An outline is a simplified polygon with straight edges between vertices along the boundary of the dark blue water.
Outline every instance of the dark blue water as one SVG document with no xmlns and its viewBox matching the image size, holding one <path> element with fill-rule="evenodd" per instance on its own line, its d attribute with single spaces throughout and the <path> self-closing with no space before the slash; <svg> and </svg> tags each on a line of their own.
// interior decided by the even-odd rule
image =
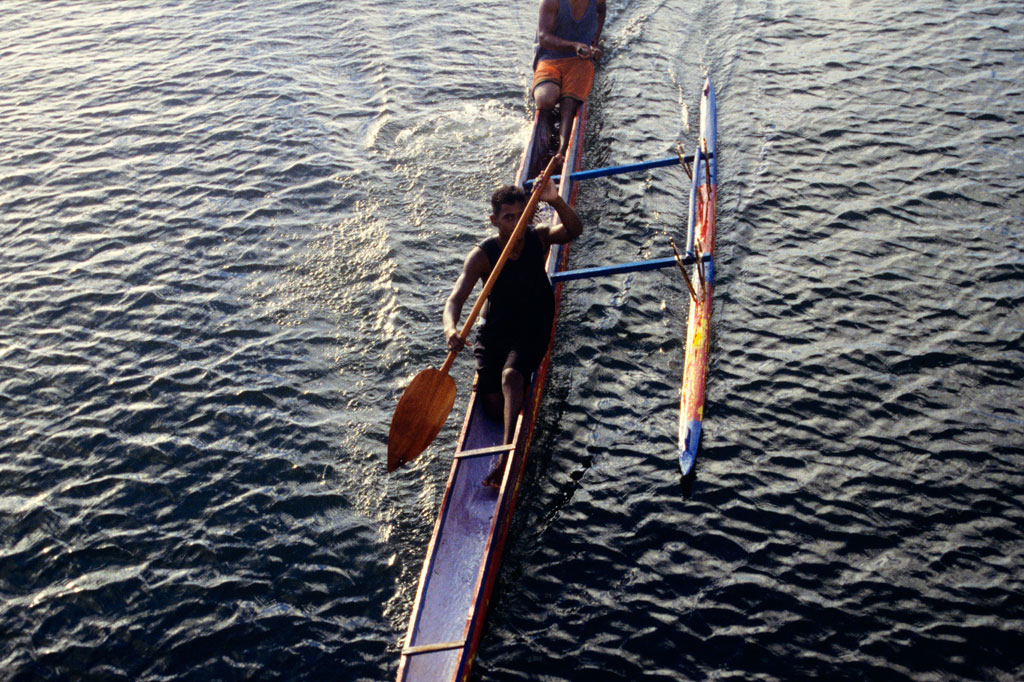
<svg viewBox="0 0 1024 682">
<path fill-rule="evenodd" d="M 440 308 L 467 249 L 485 234 L 488 192 L 511 178 L 529 127 L 528 73 L 536 3 L 345 2 L 5 2 L 0 11 L 0 680 L 392 679 L 473 368 L 465 357 L 452 370 L 461 391 L 453 421 L 427 453 L 394 476 L 383 473 L 388 418 L 410 376 L 443 360 Z M 544 411 L 475 671 L 477 680 L 791 680 L 1012 680 L 1024 677 L 1024 473 L 1024 10 L 1015 2 L 609 2 L 606 55 L 594 86 L 586 167 L 668 156 L 677 140 L 693 146 L 700 84 L 709 75 L 718 87 L 720 164 L 716 297 L 703 447 L 692 489 L 682 488 L 673 459 L 686 306 L 682 282 L 669 271 L 566 285 Z M 685 227 L 687 179 L 678 171 L 661 170 L 584 185 L 578 206 L 587 226 L 572 255 L 573 268 L 662 256 Z"/>
</svg>

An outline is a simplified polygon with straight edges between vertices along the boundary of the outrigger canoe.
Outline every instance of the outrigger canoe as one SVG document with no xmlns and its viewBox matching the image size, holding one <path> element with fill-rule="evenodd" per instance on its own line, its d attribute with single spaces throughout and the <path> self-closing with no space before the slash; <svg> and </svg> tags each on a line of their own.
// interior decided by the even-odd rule
<svg viewBox="0 0 1024 682">
<path fill-rule="evenodd" d="M 446 682 L 467 680 L 483 630 L 485 618 L 524 471 L 549 366 L 554 330 L 545 356 L 533 377 L 511 443 L 503 444 L 503 424 L 487 416 L 473 386 L 439 514 L 426 555 L 399 664 L 399 682 Z M 563 281 L 680 266 L 691 298 L 683 376 L 678 459 L 684 475 L 691 472 L 700 436 L 707 370 L 708 334 L 712 295 L 716 183 L 716 115 L 714 91 L 709 79 L 702 90 L 699 140 L 695 154 L 620 166 L 581 171 L 587 105 L 578 108 L 564 165 L 556 179 L 561 197 L 574 206 L 577 181 L 680 164 L 692 175 L 686 254 L 618 265 L 567 271 L 568 245 L 555 245 L 548 253 L 546 267 L 555 292 L 556 320 Z M 516 177 L 518 184 L 529 188 L 528 172 L 539 165 L 533 157 L 541 130 L 536 122 Z M 505 452 L 510 454 L 499 491 L 481 484 Z"/>
</svg>

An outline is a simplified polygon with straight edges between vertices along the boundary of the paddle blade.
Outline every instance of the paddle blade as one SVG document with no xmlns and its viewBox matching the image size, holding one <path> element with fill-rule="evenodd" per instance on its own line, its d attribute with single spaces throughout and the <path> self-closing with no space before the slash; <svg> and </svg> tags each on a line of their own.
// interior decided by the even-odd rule
<svg viewBox="0 0 1024 682">
<path fill-rule="evenodd" d="M 401 465 L 417 457 L 434 440 L 444 424 L 454 404 L 456 389 L 454 380 L 445 372 L 431 368 L 417 374 L 401 396 L 391 421 L 388 443 L 388 471 L 392 472 Z"/>
</svg>

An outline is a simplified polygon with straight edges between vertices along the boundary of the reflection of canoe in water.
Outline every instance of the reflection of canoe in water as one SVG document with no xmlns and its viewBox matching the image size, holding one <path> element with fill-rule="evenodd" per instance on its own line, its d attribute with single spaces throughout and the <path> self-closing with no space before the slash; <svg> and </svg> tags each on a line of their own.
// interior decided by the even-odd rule
<svg viewBox="0 0 1024 682">
<path fill-rule="evenodd" d="M 550 345 L 533 379 L 511 444 L 503 445 L 503 424 L 486 416 L 473 388 L 442 504 L 425 560 L 400 661 L 398 680 L 434 682 L 466 679 L 482 633 L 488 602 L 494 585 L 536 421 L 550 359 Z M 569 173 L 580 168 L 587 107 L 584 103 L 578 110 L 559 188 L 562 197 L 572 206 L 575 200 L 574 181 L 568 178 Z M 485 487 L 482 483 L 504 452 L 511 452 L 500 491 Z M 552 246 L 546 260 L 549 274 L 563 270 L 568 259 L 568 245 Z M 524 154 L 516 180 L 523 186 L 529 169 L 536 166 L 533 159 L 536 135 L 541 134 L 535 121 L 533 137 Z M 562 284 L 555 283 L 556 314 Z"/>
<path fill-rule="evenodd" d="M 399 681 L 442 682 L 467 679 L 478 646 L 537 419 L 541 396 L 550 363 L 550 341 L 548 351 L 534 376 L 511 444 L 503 444 L 503 424 L 487 417 L 474 389 L 470 398 L 439 515 L 422 570 L 399 666 Z M 714 90 L 708 80 L 702 93 L 700 135 L 696 154 L 580 172 L 587 106 L 579 106 L 565 163 L 557 180 L 561 195 L 572 206 L 575 202 L 575 181 L 680 164 L 693 165 L 686 254 L 614 266 L 567 271 L 568 246 L 554 246 L 548 254 L 547 269 L 555 287 L 556 315 L 563 281 L 686 265 L 692 266 L 686 277 L 691 302 L 682 388 L 679 461 L 684 473 L 691 471 L 699 440 L 707 369 L 708 331 L 712 296 L 716 179 L 716 135 Z M 499 492 L 481 484 L 505 452 L 510 453 Z M 527 186 L 527 170 L 536 167 L 533 157 L 538 129 L 535 123 L 533 136 L 521 163 L 516 182 Z"/>
</svg>

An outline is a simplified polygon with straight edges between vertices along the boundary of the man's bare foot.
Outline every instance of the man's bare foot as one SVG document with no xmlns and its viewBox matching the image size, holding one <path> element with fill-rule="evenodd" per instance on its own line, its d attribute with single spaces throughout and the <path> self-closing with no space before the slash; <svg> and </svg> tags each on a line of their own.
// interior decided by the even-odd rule
<svg viewBox="0 0 1024 682">
<path fill-rule="evenodd" d="M 498 490 L 500 487 L 504 477 L 507 456 L 503 456 L 499 462 L 483 481 L 483 485 Z"/>
</svg>

